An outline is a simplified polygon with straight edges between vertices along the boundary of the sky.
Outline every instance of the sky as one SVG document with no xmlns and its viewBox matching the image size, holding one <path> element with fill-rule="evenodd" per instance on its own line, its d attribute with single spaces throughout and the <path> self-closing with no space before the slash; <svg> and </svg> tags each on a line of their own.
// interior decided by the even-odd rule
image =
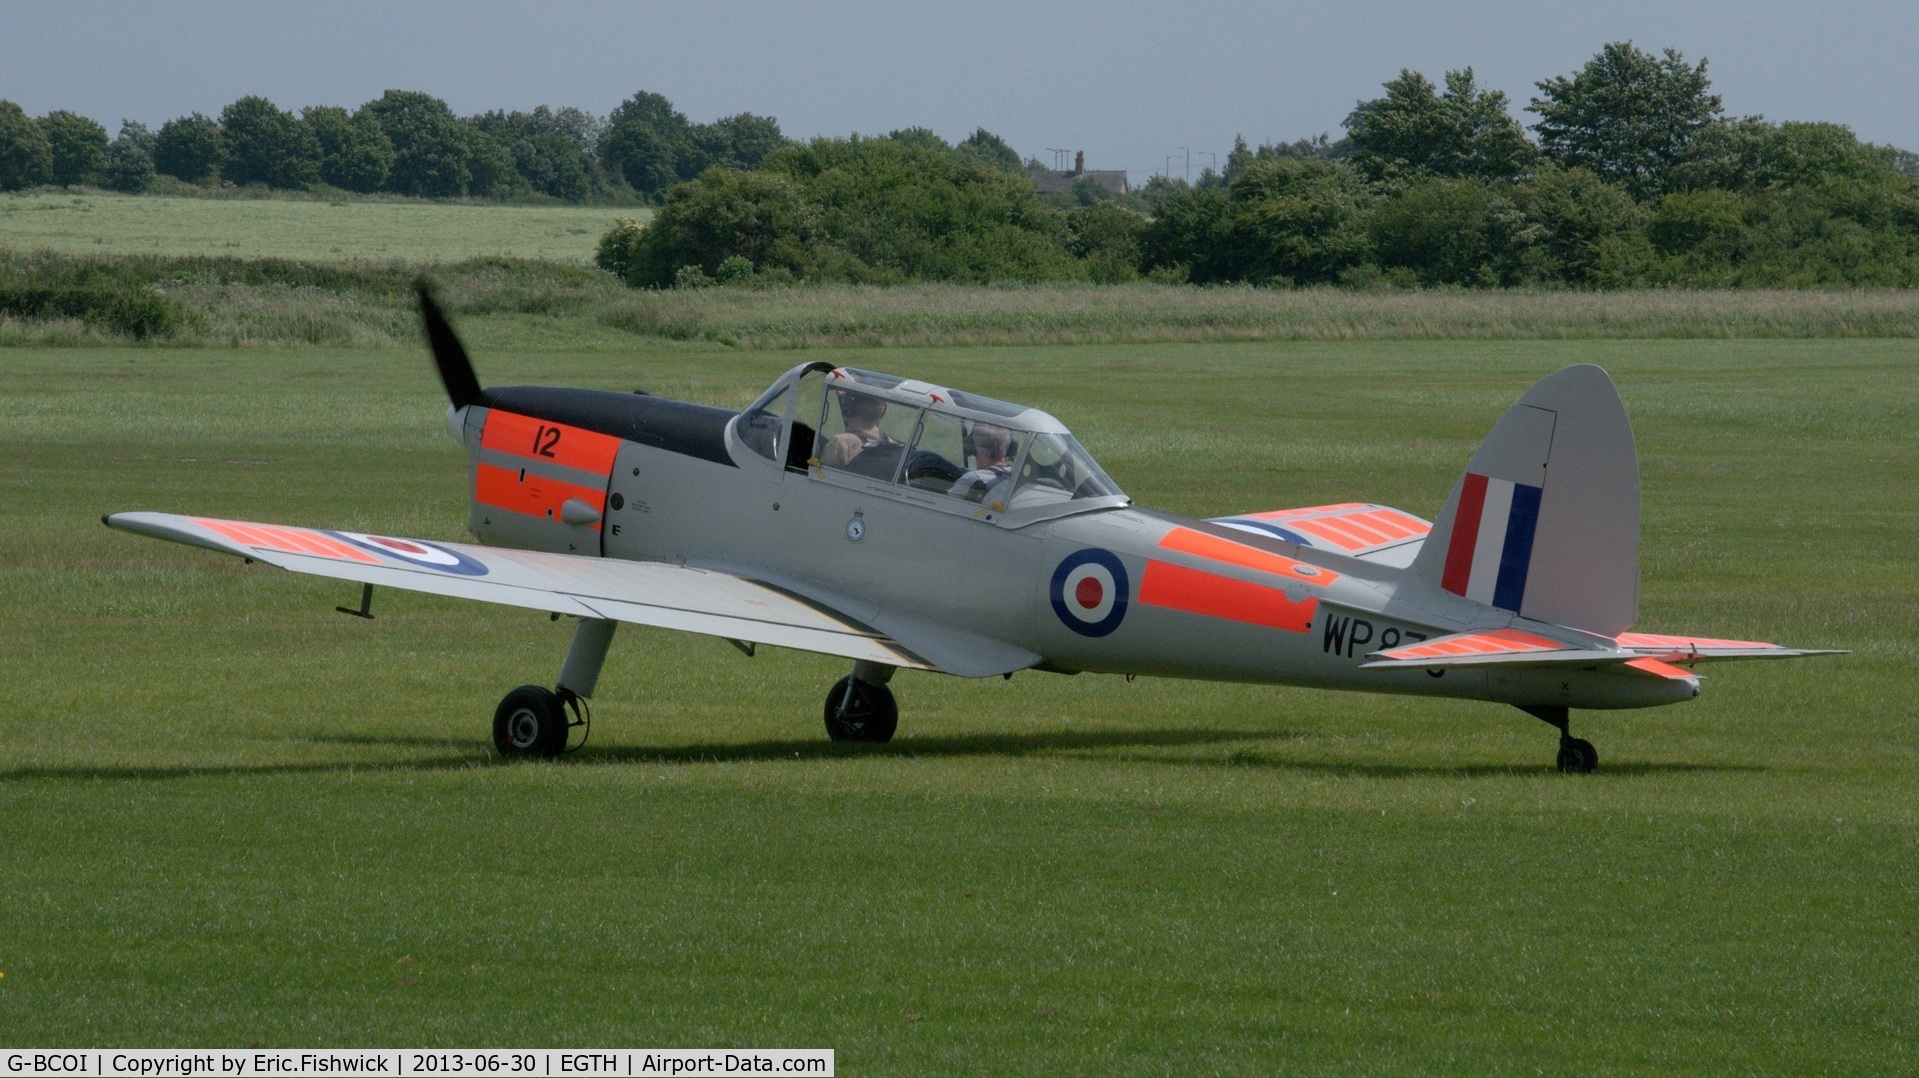
<svg viewBox="0 0 1919 1078">
<path fill-rule="evenodd" d="M 1919 3 L 1899 2 L 1486 2 L 1127 2 L 914 4 L 892 0 L 807 3 L 527 3 L 510 0 L 404 3 L 129 2 L 0 0 L 0 94 L 36 116 L 61 107 L 93 117 L 115 132 L 124 117 L 152 125 L 195 111 L 213 115 L 240 95 L 262 94 L 286 109 L 322 104 L 356 107 L 392 87 L 443 97 L 458 113 L 573 105 L 602 116 L 640 89 L 664 94 L 696 123 L 743 111 L 775 116 L 788 136 L 875 134 L 917 124 L 955 141 L 983 126 L 1031 158 L 1084 149 L 1088 168 L 1126 168 L 1134 183 L 1169 168 L 1175 177 L 1224 158 L 1237 134 L 1256 144 L 1341 131 L 1341 120 L 1405 67 L 1439 81 L 1446 70 L 1471 66 L 1483 87 L 1505 91 L 1520 120 L 1539 80 L 1574 72 L 1610 40 L 1709 60 L 1708 73 L 1729 114 L 1847 123 L 1863 139 L 1919 150 Z"/>
</svg>

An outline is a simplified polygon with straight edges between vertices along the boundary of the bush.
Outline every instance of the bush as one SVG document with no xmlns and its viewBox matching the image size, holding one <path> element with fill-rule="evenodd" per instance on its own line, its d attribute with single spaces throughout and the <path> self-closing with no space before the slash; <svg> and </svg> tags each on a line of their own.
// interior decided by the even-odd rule
<svg viewBox="0 0 1919 1078">
<path fill-rule="evenodd" d="M 1500 283 L 1496 269 L 1495 200 L 1491 188 L 1475 179 L 1432 179 L 1413 184 L 1396 196 L 1382 200 L 1371 217 L 1371 235 L 1379 265 L 1387 269 L 1402 268 L 1410 271 L 1421 285 L 1487 286 Z"/>
<path fill-rule="evenodd" d="M 110 332 L 124 334 L 143 339 L 171 332 L 180 322 L 179 307 L 170 300 L 143 289 L 73 286 L 43 286 L 0 281 L 0 313 L 24 319 L 74 318 Z"/>
<path fill-rule="evenodd" d="M 595 262 L 597 266 L 631 283 L 634 281 L 633 270 L 644 227 L 637 219 L 628 217 L 616 218 L 614 226 L 600 238 L 596 249 Z"/>
<path fill-rule="evenodd" d="M 602 266 L 619 272 L 631 285 L 662 288 L 676 283 L 683 267 L 697 267 L 703 277 L 718 273 L 721 263 L 736 256 L 755 269 L 778 267 L 803 274 L 809 262 L 808 247 L 815 242 L 817 210 L 809 206 L 799 185 L 779 174 L 710 169 L 697 180 L 672 188 L 662 208 L 645 228 L 623 220 L 601 240 Z"/>
<path fill-rule="evenodd" d="M 1149 224 L 1147 219 L 1110 201 L 1103 201 L 1069 210 L 1066 216 L 1069 249 L 1074 257 L 1084 262 L 1088 279 L 1096 283 L 1124 283 L 1138 278 L 1141 258 L 1141 240 Z"/>
<path fill-rule="evenodd" d="M 1308 159 L 1276 158 L 1250 161 L 1226 188 L 1194 189 L 1165 197 L 1144 237 L 1146 269 L 1185 265 L 1194 283 L 1245 281 L 1256 284 L 1335 283 L 1345 271 L 1368 260 L 1370 241 L 1366 228 L 1367 192 L 1358 177 L 1344 164 Z"/>
<path fill-rule="evenodd" d="M 1513 190 L 1513 198 L 1528 231 L 1522 240 L 1529 246 L 1536 272 L 1526 276 L 1535 279 L 1556 279 L 1575 284 L 1597 284 L 1601 276 L 1616 281 L 1623 265 L 1640 265 L 1639 209 L 1622 186 L 1606 181 L 1588 169 L 1547 166 Z M 1599 269 L 1603 260 L 1610 266 L 1602 276 Z"/>
<path fill-rule="evenodd" d="M 819 257 L 804 269 L 807 279 L 870 282 L 894 280 L 934 280 L 983 283 L 999 280 L 1060 280 L 1082 276 L 1066 246 L 1065 216 L 1041 202 L 1025 178 L 984 166 L 973 156 L 933 144 L 938 137 L 910 129 L 886 138 L 820 139 L 776 152 L 767 161 L 766 170 L 789 177 L 818 211 Z"/>
</svg>

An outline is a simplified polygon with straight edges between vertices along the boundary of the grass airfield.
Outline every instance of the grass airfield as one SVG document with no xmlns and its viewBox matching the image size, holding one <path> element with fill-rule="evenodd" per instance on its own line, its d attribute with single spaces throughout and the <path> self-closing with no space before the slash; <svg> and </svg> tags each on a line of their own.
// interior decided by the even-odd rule
<svg viewBox="0 0 1919 1078">
<path fill-rule="evenodd" d="M 1198 683 L 1023 673 L 1009 682 L 900 676 L 901 734 L 888 746 L 834 746 L 820 729 L 820 699 L 842 662 L 769 649 L 750 661 L 722 641 L 623 627 L 601 682 L 591 743 L 559 764 L 500 765 L 488 742 L 490 711 L 508 687 L 554 679 L 571 629 L 532 613 L 380 591 L 372 623 L 332 613 L 359 591 L 100 528 L 101 512 L 150 508 L 461 540 L 463 464 L 424 352 L 8 348 L 0 364 L 0 601 L 6 613 L 0 807 L 9 823 L 0 874 L 0 1040 L 19 1045 L 832 1046 L 842 1073 L 1506 1069 L 1912 1070 L 1919 1062 L 1919 663 L 1919 491 L 1919 341 L 1734 340 L 1107 345 L 762 352 L 657 344 L 583 352 L 474 350 L 483 380 L 632 388 L 739 407 L 792 362 L 817 355 L 1033 403 L 1059 415 L 1139 503 L 1198 515 L 1363 498 L 1430 516 L 1492 421 L 1536 378 L 1568 362 L 1600 361 L 1618 380 L 1638 436 L 1645 504 L 1641 628 L 1855 649 L 1849 657 L 1714 666 L 1701 700 L 1665 709 L 1573 716 L 1602 757 L 1596 776 L 1557 776 L 1550 727 L 1499 706 Z"/>
<path fill-rule="evenodd" d="M 333 199 L 306 197 L 175 197 L 124 195 L 101 191 L 60 192 L 44 190 L 0 195 L 0 243 L 22 250 L 43 249 L 79 254 L 230 255 L 312 260 L 389 259 L 456 261 L 489 255 L 591 265 L 599 237 L 621 216 L 647 218 L 648 209 L 414 200 L 343 195 Z"/>
</svg>

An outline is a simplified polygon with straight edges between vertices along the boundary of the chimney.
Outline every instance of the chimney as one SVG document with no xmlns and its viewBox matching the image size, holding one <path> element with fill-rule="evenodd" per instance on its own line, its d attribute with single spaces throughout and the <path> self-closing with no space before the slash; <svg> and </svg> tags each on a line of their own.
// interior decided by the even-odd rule
<svg viewBox="0 0 1919 1078">
<path fill-rule="evenodd" d="M 1083 175 L 1085 171 L 1084 162 L 1084 150 L 1076 151 L 1074 175 L 1077 176 Z"/>
</svg>

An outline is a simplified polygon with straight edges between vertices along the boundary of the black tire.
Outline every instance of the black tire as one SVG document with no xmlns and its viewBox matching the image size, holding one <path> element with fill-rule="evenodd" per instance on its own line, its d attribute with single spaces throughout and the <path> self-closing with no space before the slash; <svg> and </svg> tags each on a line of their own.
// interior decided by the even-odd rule
<svg viewBox="0 0 1919 1078">
<path fill-rule="evenodd" d="M 569 731 L 568 715 L 560 699 L 554 692 L 538 685 L 525 685 L 508 692 L 496 710 L 493 726 L 494 744 L 502 756 L 507 758 L 556 757 L 565 750 Z"/>
<path fill-rule="evenodd" d="M 891 739 L 897 727 L 897 706 L 890 689 L 883 685 L 872 685 L 848 675 L 835 684 L 826 697 L 823 722 L 832 741 L 849 741 L 883 743 Z"/>
<path fill-rule="evenodd" d="M 1558 770 L 1563 773 L 1574 774 L 1584 774 L 1591 773 L 1596 769 L 1598 762 L 1597 751 L 1591 743 L 1583 739 L 1571 737 L 1562 737 L 1557 760 Z"/>
</svg>

